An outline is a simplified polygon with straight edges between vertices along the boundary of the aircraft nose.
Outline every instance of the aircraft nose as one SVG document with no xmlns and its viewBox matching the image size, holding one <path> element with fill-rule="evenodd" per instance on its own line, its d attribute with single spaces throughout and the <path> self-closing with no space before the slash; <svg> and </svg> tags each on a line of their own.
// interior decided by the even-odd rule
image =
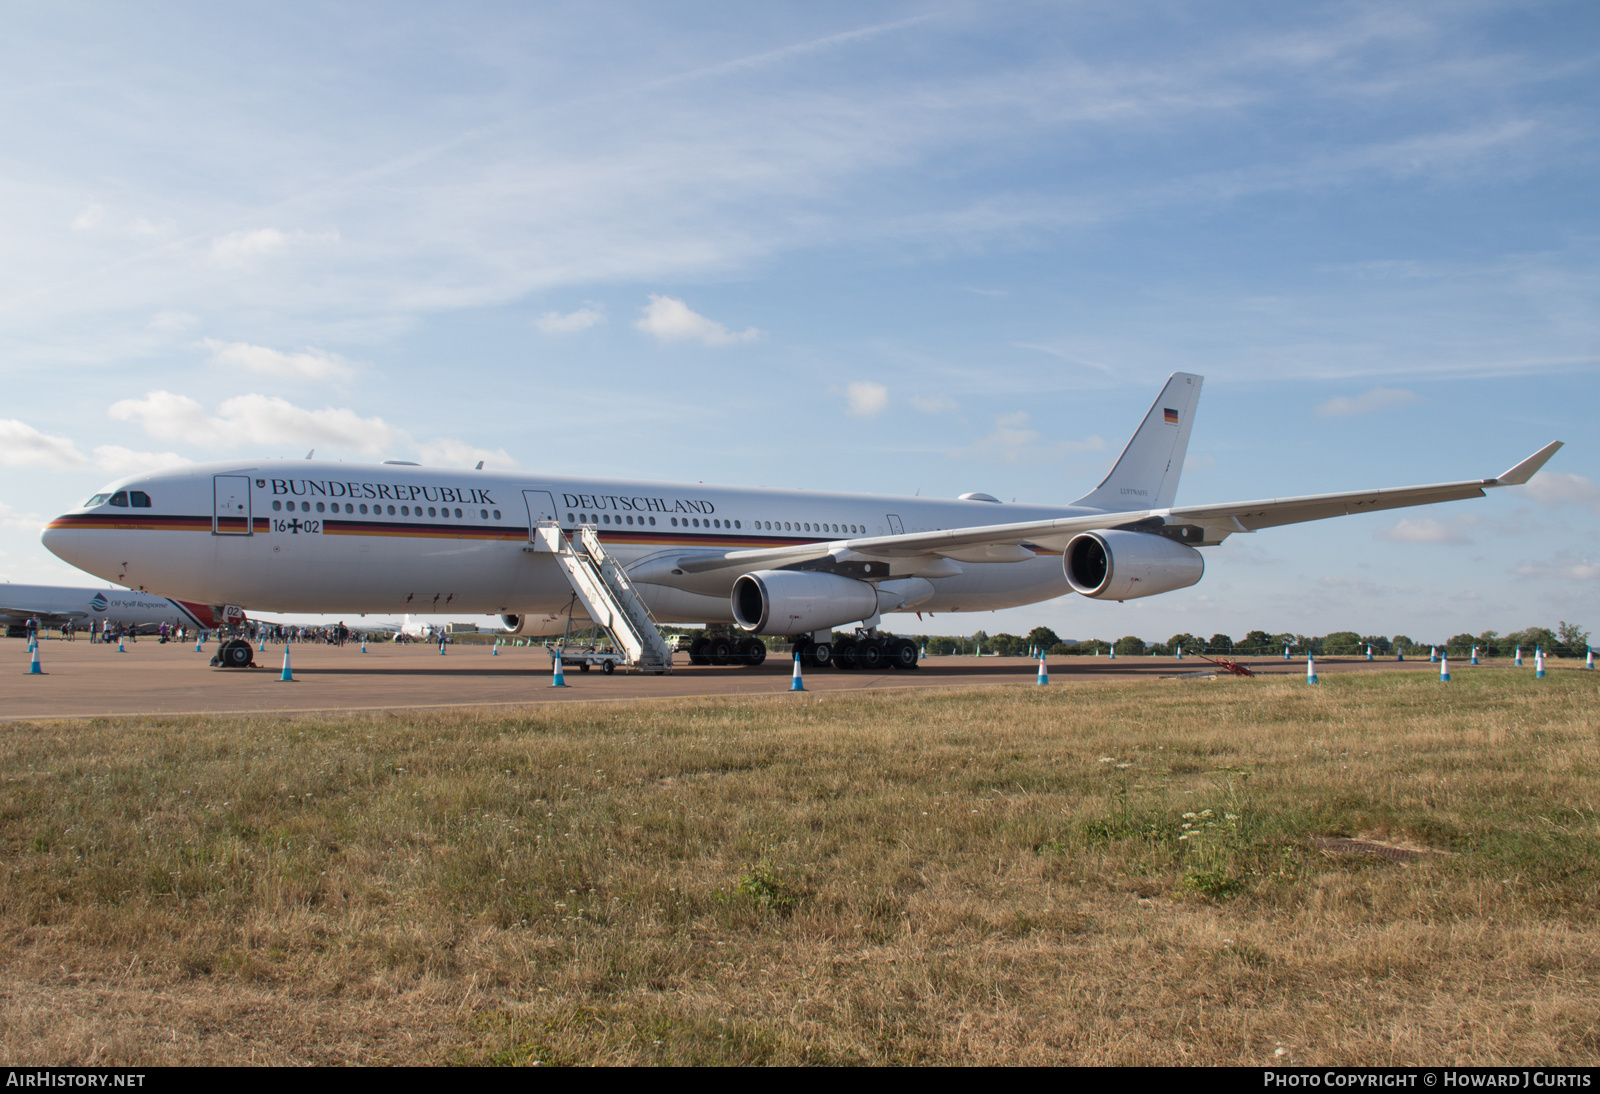
<svg viewBox="0 0 1600 1094">
<path fill-rule="evenodd" d="M 41 541 L 44 547 L 59 558 L 75 566 L 79 565 L 78 552 L 80 533 L 67 527 L 65 517 L 60 517 L 46 525 L 41 534 Z"/>
</svg>

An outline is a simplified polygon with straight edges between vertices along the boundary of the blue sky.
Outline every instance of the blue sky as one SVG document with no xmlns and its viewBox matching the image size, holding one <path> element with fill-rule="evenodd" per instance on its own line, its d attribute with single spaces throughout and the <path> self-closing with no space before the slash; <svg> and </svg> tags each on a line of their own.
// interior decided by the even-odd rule
<svg viewBox="0 0 1600 1094">
<path fill-rule="evenodd" d="M 1553 438 L 1569 443 L 1534 485 L 1471 502 L 1236 537 L 1208 554 L 1208 577 L 1192 590 L 1117 606 L 1070 599 L 984 618 L 928 622 L 934 632 L 1053 627 L 1066 636 L 1357 629 L 1428 637 L 1571 620 L 1600 631 L 1600 507 L 1593 408 L 1600 398 L 1600 220 L 1595 200 L 1600 12 L 1591 3 L 1425 4 L 452 5 L 11 5 L 0 48 L 0 371 L 0 575 L 18 582 L 85 583 L 38 545 L 38 524 L 115 476 L 168 462 L 303 454 L 689 480 L 1067 502 L 1092 487 L 1170 371 L 1208 377 L 1179 502 L 1219 501 L 1494 475 Z"/>
</svg>

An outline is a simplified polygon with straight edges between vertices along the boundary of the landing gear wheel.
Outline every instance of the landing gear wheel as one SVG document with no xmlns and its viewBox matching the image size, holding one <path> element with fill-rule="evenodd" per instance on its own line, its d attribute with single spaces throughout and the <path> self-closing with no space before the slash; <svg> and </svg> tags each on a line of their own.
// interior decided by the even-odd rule
<svg viewBox="0 0 1600 1094">
<path fill-rule="evenodd" d="M 915 670 L 919 668 L 918 650 L 914 642 L 908 639 L 901 639 L 890 644 L 890 661 L 895 669 L 905 671 Z"/>
<path fill-rule="evenodd" d="M 858 642 L 853 638 L 846 638 L 840 640 L 835 644 L 834 663 L 837 668 L 843 670 L 853 670 L 858 668 L 857 658 Z"/>
<path fill-rule="evenodd" d="M 812 664 L 818 668 L 827 668 L 833 661 L 833 650 L 831 644 L 826 642 L 813 643 L 809 652 Z"/>
<path fill-rule="evenodd" d="M 608 660 L 602 664 L 602 670 L 604 674 L 609 675 L 613 673 L 615 669 L 615 662 Z"/>
<path fill-rule="evenodd" d="M 586 660 L 585 662 L 581 663 L 579 667 L 581 673 L 589 673 L 591 666 Z"/>
<path fill-rule="evenodd" d="M 694 665 L 706 665 L 710 662 L 706 652 L 710 642 L 703 636 L 694 640 L 689 648 L 689 655 L 690 663 Z"/>
<path fill-rule="evenodd" d="M 709 640 L 708 647 L 709 663 L 716 666 L 724 666 L 728 664 L 733 654 L 733 645 L 726 637 Z"/>
<path fill-rule="evenodd" d="M 744 663 L 747 667 L 755 667 L 763 664 L 767 656 L 767 648 L 761 640 L 754 638 L 750 638 L 742 646 L 742 656 Z"/>
<path fill-rule="evenodd" d="M 253 663 L 253 650 L 248 642 L 241 640 L 231 640 L 223 645 L 219 651 L 217 657 L 221 667 L 238 669 L 251 667 Z"/>
<path fill-rule="evenodd" d="M 868 671 L 879 671 L 885 667 L 886 656 L 883 644 L 877 640 L 866 640 L 858 643 L 855 658 L 858 667 Z"/>
</svg>

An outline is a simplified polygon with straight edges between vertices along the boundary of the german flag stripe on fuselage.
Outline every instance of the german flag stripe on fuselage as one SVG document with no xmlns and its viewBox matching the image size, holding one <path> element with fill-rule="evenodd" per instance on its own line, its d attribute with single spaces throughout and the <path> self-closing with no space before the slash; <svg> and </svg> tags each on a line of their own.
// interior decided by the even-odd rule
<svg viewBox="0 0 1600 1094">
<path fill-rule="evenodd" d="M 385 538 L 440 538 L 469 539 L 486 542 L 530 542 L 530 530 L 525 526 L 425 523 L 398 521 L 363 521 L 322 519 L 322 534 L 341 536 L 367 536 Z M 665 533 L 657 530 L 629 531 L 609 529 L 601 533 L 601 541 L 607 545 L 663 548 L 736 549 L 779 548 L 837 541 L 840 536 L 806 537 L 751 535 L 733 537 L 725 534 L 713 537 Z M 63 516 L 48 523 L 50 528 L 111 530 L 212 532 L 210 517 L 141 515 L 137 517 L 101 513 Z M 258 534 L 271 533 L 272 518 L 253 517 L 253 531 Z M 1062 553 L 1030 544 L 1022 545 L 1037 554 L 1056 555 Z M 240 518 L 220 518 L 233 524 Z M 564 529 L 569 536 L 576 532 Z"/>
</svg>

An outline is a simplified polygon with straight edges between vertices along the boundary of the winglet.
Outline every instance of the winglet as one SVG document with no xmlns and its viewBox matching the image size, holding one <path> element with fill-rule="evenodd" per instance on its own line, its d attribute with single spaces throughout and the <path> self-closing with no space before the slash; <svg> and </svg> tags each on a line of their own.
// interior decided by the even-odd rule
<svg viewBox="0 0 1600 1094">
<path fill-rule="evenodd" d="M 1521 485 L 1527 483 L 1536 472 L 1563 446 L 1563 442 L 1556 440 L 1494 479 L 1494 485 Z"/>
</svg>

